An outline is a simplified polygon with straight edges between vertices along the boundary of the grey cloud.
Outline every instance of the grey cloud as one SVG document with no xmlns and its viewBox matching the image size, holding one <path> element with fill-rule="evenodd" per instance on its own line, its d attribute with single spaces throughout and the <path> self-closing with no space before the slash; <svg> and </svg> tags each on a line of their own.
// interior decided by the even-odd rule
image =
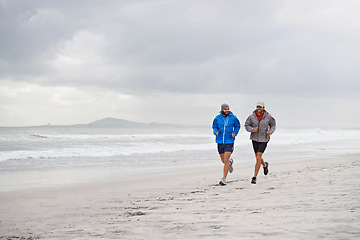
<svg viewBox="0 0 360 240">
<path fill-rule="evenodd" d="M 168 91 L 173 92 L 214 93 L 218 92 L 247 93 L 264 93 L 299 94 L 310 91 L 326 94 L 354 91 L 360 88 L 359 82 L 360 72 L 355 65 L 359 61 L 360 51 L 358 47 L 360 36 L 344 30 L 343 24 L 348 24 L 344 29 L 359 30 L 359 18 L 356 13 L 347 12 L 334 3 L 319 1 L 309 10 L 302 9 L 303 1 L 272 1 L 267 3 L 256 1 L 229 1 L 227 5 L 220 1 L 123 1 L 100 2 L 96 1 L 77 1 L 73 2 L 51 1 L 20 2 L 2 1 L 1 13 L 1 31 L 6 36 L 0 39 L 1 76 L 15 80 L 34 81 L 44 84 L 83 86 L 95 86 L 105 88 L 117 89 L 126 93 L 139 94 Z M 82 55 L 78 66 L 61 65 L 56 59 L 67 44 L 71 44 L 75 37 L 83 31 L 88 32 L 89 52 L 94 51 L 92 55 Z M 105 44 L 99 49 L 93 49 L 92 43 L 97 36 L 102 36 Z M 331 17 L 346 17 L 338 26 Z M 330 24 L 325 23 L 327 18 L 331 19 Z M 49 67 L 49 62 L 58 63 Z M 98 56 L 97 60 L 91 59 Z"/>
</svg>

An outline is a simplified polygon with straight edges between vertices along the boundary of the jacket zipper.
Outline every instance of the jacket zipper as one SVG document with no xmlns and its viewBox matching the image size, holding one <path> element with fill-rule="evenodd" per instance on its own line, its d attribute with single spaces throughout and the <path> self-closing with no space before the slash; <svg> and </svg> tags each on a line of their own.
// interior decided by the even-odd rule
<svg viewBox="0 0 360 240">
<path fill-rule="evenodd" d="M 223 118 L 224 122 L 224 126 L 223 139 L 223 144 L 225 144 L 225 129 L 228 123 L 228 119 L 229 120 L 227 116 L 227 120 L 226 122 L 224 116 Z"/>
<path fill-rule="evenodd" d="M 260 129 L 260 121 L 262 120 L 258 121 L 258 127 L 257 136 L 258 134 L 257 139 L 258 141 L 256 142 L 259 142 L 259 137 L 260 133 L 259 135 Z"/>
<path fill-rule="evenodd" d="M 265 112 L 261 120 L 258 120 L 258 131 L 257 132 L 258 134 L 257 139 L 259 143 L 260 129 L 260 121 L 264 119 L 265 115 Z M 256 112 L 255 114 L 256 118 L 257 118 Z"/>
</svg>

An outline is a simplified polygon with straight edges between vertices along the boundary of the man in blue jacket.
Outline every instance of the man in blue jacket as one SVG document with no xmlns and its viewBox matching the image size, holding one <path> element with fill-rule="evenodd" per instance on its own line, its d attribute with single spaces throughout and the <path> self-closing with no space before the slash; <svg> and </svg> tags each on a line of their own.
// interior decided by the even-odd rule
<svg viewBox="0 0 360 240">
<path fill-rule="evenodd" d="M 233 161 L 230 157 L 234 149 L 235 138 L 238 133 L 240 129 L 240 123 L 237 117 L 231 112 L 228 104 L 225 103 L 221 105 L 221 109 L 220 114 L 216 116 L 213 122 L 212 126 L 214 135 L 216 135 L 216 142 L 218 145 L 218 150 L 221 160 L 224 164 L 223 173 L 223 177 L 219 183 L 221 185 L 226 185 L 226 178 L 228 173 L 233 171 L 232 165 Z"/>
</svg>

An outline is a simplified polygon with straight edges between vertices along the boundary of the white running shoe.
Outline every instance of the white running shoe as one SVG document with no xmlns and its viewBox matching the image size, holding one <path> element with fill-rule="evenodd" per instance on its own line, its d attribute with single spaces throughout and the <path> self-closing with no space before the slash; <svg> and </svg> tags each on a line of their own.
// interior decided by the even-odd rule
<svg viewBox="0 0 360 240">
<path fill-rule="evenodd" d="M 233 171 L 233 165 L 232 167 L 234 160 L 231 158 L 229 159 L 230 163 L 229 172 L 232 173 Z"/>
<path fill-rule="evenodd" d="M 227 184 L 226 179 L 222 178 L 219 183 L 219 185 L 224 186 Z"/>
</svg>

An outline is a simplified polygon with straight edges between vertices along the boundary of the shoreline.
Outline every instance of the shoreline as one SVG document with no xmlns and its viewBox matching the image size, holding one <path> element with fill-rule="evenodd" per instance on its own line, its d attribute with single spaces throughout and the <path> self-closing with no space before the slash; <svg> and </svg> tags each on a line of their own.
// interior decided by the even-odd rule
<svg viewBox="0 0 360 240">
<path fill-rule="evenodd" d="M 153 176 L 145 176 L 133 181 L 114 181 L 55 188 L 48 188 L 25 191 L 5 192 L 0 195 L 0 240 L 12 236 L 17 237 L 47 239 L 144 239 L 211 239 L 221 237 L 248 239 L 264 237 L 268 239 L 289 239 L 290 237 L 298 239 L 359 239 L 360 233 L 358 223 L 360 219 L 360 178 L 358 174 L 360 167 L 360 154 L 345 154 L 325 158 L 311 159 L 292 162 L 270 162 L 268 176 L 264 176 L 260 170 L 257 185 L 250 184 L 254 166 L 249 164 L 234 166 L 234 172 L 228 175 L 228 185 L 224 187 L 216 186 L 221 176 L 222 165 L 215 168 L 164 173 Z"/>
</svg>

